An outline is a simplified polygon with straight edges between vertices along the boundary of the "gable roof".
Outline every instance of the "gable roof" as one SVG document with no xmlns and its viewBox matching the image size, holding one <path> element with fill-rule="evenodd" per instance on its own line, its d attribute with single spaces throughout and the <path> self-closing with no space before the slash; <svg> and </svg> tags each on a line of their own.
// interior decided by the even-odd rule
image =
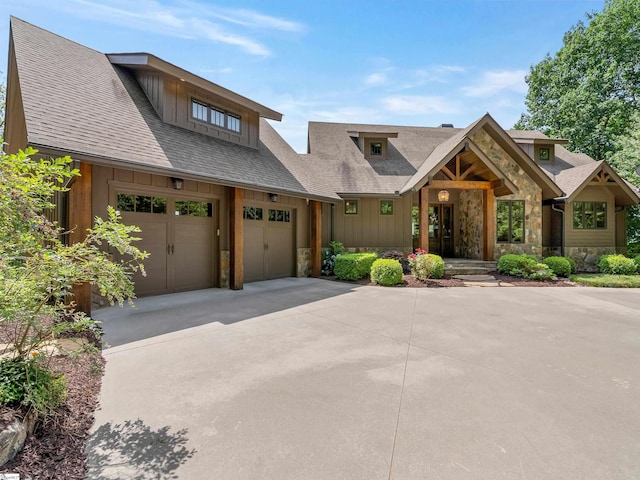
<svg viewBox="0 0 640 480">
<path fill-rule="evenodd" d="M 113 65 L 106 55 L 12 17 L 11 31 L 25 114 L 28 144 L 45 152 L 58 152 L 83 157 L 94 163 L 124 168 L 132 168 L 217 182 L 221 184 L 289 194 L 310 198 L 335 199 L 336 194 L 328 195 L 323 188 L 314 189 L 314 182 L 300 181 L 277 156 L 284 151 L 279 146 L 278 134 L 271 129 L 262 129 L 258 149 L 238 145 L 165 123 L 158 116 L 130 70 Z"/>
<path fill-rule="evenodd" d="M 563 200 L 567 202 L 573 201 L 580 192 L 590 183 L 594 176 L 602 172 L 610 176 L 616 185 L 606 185 L 614 192 L 616 205 L 632 205 L 640 203 L 640 197 L 630 184 L 623 179 L 604 161 L 598 161 L 566 169 L 560 172 L 555 178 L 556 183 L 563 189 L 564 193 Z"/>
</svg>

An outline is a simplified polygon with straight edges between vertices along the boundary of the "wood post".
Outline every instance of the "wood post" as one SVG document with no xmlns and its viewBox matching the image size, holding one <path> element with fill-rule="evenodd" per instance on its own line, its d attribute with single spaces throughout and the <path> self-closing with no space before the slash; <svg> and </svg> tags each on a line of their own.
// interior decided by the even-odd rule
<svg viewBox="0 0 640 480">
<path fill-rule="evenodd" d="M 69 242 L 72 244 L 81 242 L 85 240 L 87 233 L 87 229 L 92 228 L 92 165 L 84 162 L 79 165 L 80 176 L 76 177 L 71 185 L 69 192 L 68 223 L 70 231 L 69 236 Z M 72 287 L 73 299 L 76 305 L 76 311 L 81 311 L 90 316 L 91 314 L 91 283 L 86 283 L 76 284 Z"/>
<path fill-rule="evenodd" d="M 311 260 L 311 277 L 319 277 L 321 274 L 322 250 L 322 216 L 321 209 L 322 205 L 320 201 L 311 200 L 310 203 L 311 230 L 310 234 Z"/>
<path fill-rule="evenodd" d="M 494 255 L 496 236 L 496 203 L 493 189 L 483 191 L 483 213 L 484 227 L 483 250 L 483 259 L 486 261 L 494 260 Z"/>
<path fill-rule="evenodd" d="M 239 290 L 243 289 L 243 253 L 244 249 L 243 218 L 243 210 L 244 190 L 240 188 L 230 187 L 230 207 L 229 211 L 230 233 L 230 288 L 233 290 Z"/>
<path fill-rule="evenodd" d="M 419 247 L 423 250 L 427 252 L 429 251 L 429 187 L 423 187 L 419 193 L 419 214 L 420 218 L 419 223 Z"/>
</svg>

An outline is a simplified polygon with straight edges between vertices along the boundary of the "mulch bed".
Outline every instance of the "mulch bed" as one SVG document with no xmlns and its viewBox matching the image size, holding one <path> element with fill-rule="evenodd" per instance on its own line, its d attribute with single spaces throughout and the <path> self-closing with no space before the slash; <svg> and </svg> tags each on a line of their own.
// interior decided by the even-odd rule
<svg viewBox="0 0 640 480">
<path fill-rule="evenodd" d="M 388 288 L 402 288 L 406 287 L 419 288 L 438 288 L 465 287 L 463 280 L 453 278 L 450 276 L 446 275 L 441 279 L 429 279 L 425 281 L 421 281 L 414 276 L 409 274 L 404 274 L 402 283 Z M 495 279 L 512 285 L 515 287 L 574 287 L 576 284 L 566 279 L 560 279 L 553 281 L 536 281 L 522 278 L 499 274 L 496 272 L 489 272 Z M 355 282 L 344 282 L 370 286 L 379 286 L 371 282 L 369 278 L 365 278 Z M 320 278 L 329 280 L 342 282 L 342 280 L 337 279 L 333 276 Z"/>
<path fill-rule="evenodd" d="M 104 361 L 100 353 L 84 353 L 71 357 L 67 356 L 51 358 L 50 369 L 66 375 L 68 396 L 65 404 L 54 417 L 39 420 L 32 435 L 28 437 L 23 450 L 11 461 L 0 468 L 0 473 L 19 473 L 21 479 L 82 480 L 86 473 L 84 446 L 94 419 L 94 411 L 97 405 L 104 365 Z M 1 406 L 0 411 L 0 420 L 11 420 L 15 414 L 23 416 L 25 412 Z"/>
</svg>

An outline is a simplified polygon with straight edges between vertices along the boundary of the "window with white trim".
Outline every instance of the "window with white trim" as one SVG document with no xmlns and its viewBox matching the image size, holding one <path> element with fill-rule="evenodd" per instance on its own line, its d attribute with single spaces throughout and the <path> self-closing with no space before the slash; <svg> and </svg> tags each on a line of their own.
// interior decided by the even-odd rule
<svg viewBox="0 0 640 480">
<path fill-rule="evenodd" d="M 241 133 L 241 116 L 204 103 L 194 99 L 192 99 L 192 110 L 191 115 L 193 119 L 211 124 L 218 127 L 233 131 L 237 133 Z"/>
</svg>

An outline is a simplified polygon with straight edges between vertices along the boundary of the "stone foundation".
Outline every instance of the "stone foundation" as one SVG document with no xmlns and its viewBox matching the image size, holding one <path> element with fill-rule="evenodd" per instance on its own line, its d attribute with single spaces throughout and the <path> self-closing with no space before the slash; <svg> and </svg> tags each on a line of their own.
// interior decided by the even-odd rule
<svg viewBox="0 0 640 480">
<path fill-rule="evenodd" d="M 600 256 L 608 254 L 616 254 L 616 247 L 565 247 L 565 256 L 573 259 L 576 263 L 576 267 L 577 271 L 588 272 L 597 272 L 597 262 Z"/>
<path fill-rule="evenodd" d="M 538 259 L 542 259 L 542 247 L 538 245 L 528 244 L 496 244 L 495 249 L 495 260 L 502 256 L 506 254 L 523 254 L 536 256 Z"/>
<path fill-rule="evenodd" d="M 380 257 L 384 252 L 391 251 L 399 251 L 406 255 L 413 253 L 413 247 L 345 247 L 344 249 L 345 253 L 377 253 Z M 323 248 L 323 252 L 328 249 Z"/>
<path fill-rule="evenodd" d="M 230 288 L 230 252 L 227 250 L 221 250 L 220 253 L 220 288 Z"/>
<path fill-rule="evenodd" d="M 309 277 L 311 274 L 311 248 L 297 248 L 297 264 L 296 277 Z"/>
</svg>

